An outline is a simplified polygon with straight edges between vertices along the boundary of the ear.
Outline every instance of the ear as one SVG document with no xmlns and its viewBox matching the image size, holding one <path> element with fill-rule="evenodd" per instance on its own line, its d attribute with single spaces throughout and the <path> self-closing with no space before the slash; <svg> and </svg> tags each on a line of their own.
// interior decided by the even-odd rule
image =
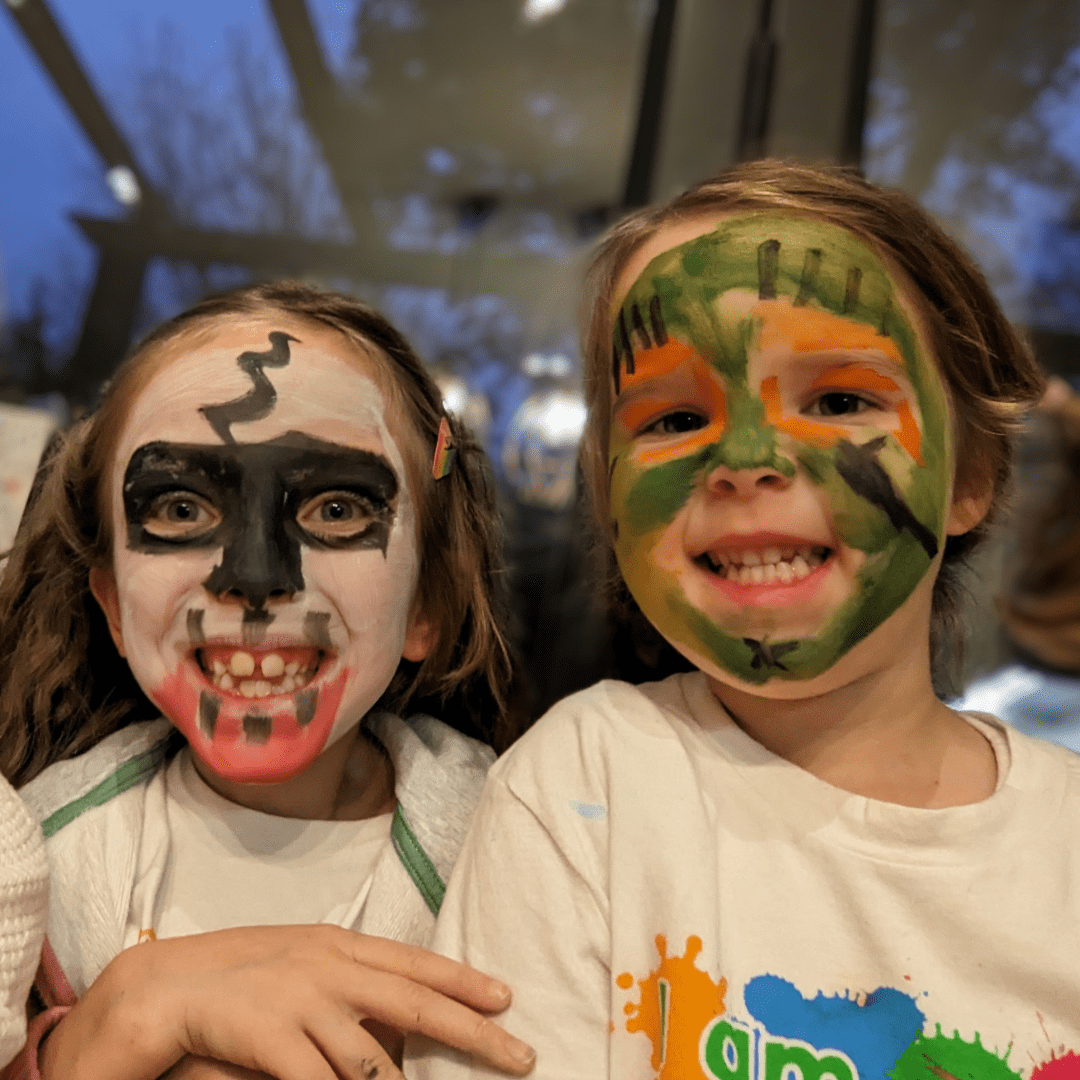
<svg viewBox="0 0 1080 1080">
<path fill-rule="evenodd" d="M 120 655 L 126 656 L 124 648 L 121 629 L 120 608 L 116 578 L 111 569 L 96 567 L 89 570 L 89 583 L 92 594 L 105 615 L 113 641 Z"/>
<path fill-rule="evenodd" d="M 410 616 L 401 656 L 408 661 L 418 662 L 423 661 L 437 644 L 438 634 L 435 623 L 425 615 L 417 599 Z"/>
<path fill-rule="evenodd" d="M 992 480 L 982 485 L 982 489 L 964 494 L 954 494 L 946 523 L 946 534 L 951 536 L 962 535 L 972 530 L 987 516 L 993 497 L 994 487 Z"/>
</svg>

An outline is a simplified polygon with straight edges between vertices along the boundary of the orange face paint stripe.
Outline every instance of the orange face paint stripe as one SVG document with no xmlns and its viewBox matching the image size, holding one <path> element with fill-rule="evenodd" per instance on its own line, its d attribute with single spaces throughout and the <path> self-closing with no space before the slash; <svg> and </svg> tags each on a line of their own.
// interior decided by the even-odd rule
<svg viewBox="0 0 1080 1080">
<path fill-rule="evenodd" d="M 899 392 L 901 387 L 891 379 L 873 370 L 854 365 L 844 365 L 826 369 L 811 383 L 813 390 L 828 387 L 834 387 L 839 390 L 850 388 L 872 391 Z"/>
<path fill-rule="evenodd" d="M 706 427 L 693 432 L 676 444 L 669 444 L 653 449 L 640 449 L 633 455 L 637 462 L 644 465 L 660 464 L 686 455 L 720 440 L 723 430 L 723 425 L 711 424 Z"/>
<path fill-rule="evenodd" d="M 684 364 L 695 360 L 702 361 L 700 356 L 692 347 L 671 338 L 666 344 L 634 353 L 634 371 L 631 375 L 624 371 L 621 377 L 620 392 L 651 378 L 668 374 Z"/>
<path fill-rule="evenodd" d="M 760 301 L 753 309 L 753 314 L 763 322 L 758 341 L 758 348 L 765 349 L 778 344 L 786 345 L 797 353 L 822 352 L 840 349 L 864 350 L 873 349 L 902 364 L 902 357 L 894 341 L 867 324 L 855 322 L 827 311 L 807 306 L 795 307 L 790 300 Z"/>
<path fill-rule="evenodd" d="M 899 392 L 901 387 L 888 377 L 870 369 L 850 365 L 827 369 L 811 383 L 814 390 L 834 388 L 839 391 L 849 389 L 862 389 L 870 391 Z M 924 463 L 921 454 L 921 433 L 907 402 L 902 400 L 896 407 L 900 420 L 900 429 L 895 433 L 898 440 L 905 450 L 920 466 Z"/>
<path fill-rule="evenodd" d="M 783 412 L 777 376 L 770 376 L 761 383 L 760 394 L 766 410 L 766 422 L 797 439 L 825 447 L 832 447 L 842 438 L 846 437 L 848 431 L 841 427 L 817 422 L 798 417 L 785 417 Z"/>
</svg>

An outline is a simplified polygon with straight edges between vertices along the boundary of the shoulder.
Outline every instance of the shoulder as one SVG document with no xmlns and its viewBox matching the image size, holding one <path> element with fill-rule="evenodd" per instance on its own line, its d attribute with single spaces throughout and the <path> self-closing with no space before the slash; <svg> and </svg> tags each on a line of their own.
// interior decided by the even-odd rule
<svg viewBox="0 0 1080 1080">
<path fill-rule="evenodd" d="M 90 810 L 111 801 L 126 792 L 144 786 L 165 761 L 175 729 L 166 719 L 132 724 L 108 736 L 84 754 L 51 765 L 18 792 L 47 839 Z"/>
<path fill-rule="evenodd" d="M 660 682 L 637 685 L 608 679 L 557 702 L 496 764 L 491 776 L 516 792 L 576 783 L 583 789 L 597 785 L 606 788 L 611 771 L 621 772 L 642 765 L 659 754 L 682 753 L 682 731 L 699 723 L 693 703 L 698 673 L 673 676 Z"/>
</svg>

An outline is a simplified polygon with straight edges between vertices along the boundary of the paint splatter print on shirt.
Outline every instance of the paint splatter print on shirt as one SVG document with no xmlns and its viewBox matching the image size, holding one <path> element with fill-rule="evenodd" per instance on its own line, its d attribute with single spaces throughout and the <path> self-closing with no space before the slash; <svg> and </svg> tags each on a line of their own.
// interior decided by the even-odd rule
<svg viewBox="0 0 1080 1080">
<path fill-rule="evenodd" d="M 619 989 L 638 998 L 625 1001 L 626 1032 L 646 1034 L 651 1046 L 651 1063 L 657 1080 L 1080 1080 L 1080 1054 L 1064 1047 L 1049 1050 L 1045 1060 L 1026 1066 L 1010 1059 L 1011 1045 L 998 1049 L 983 1044 L 979 1032 L 962 1033 L 925 1014 L 917 992 L 882 985 L 872 990 L 806 997 L 789 981 L 773 973 L 750 978 L 743 988 L 744 1014 L 730 1011 L 727 979 L 714 980 L 694 963 L 703 946 L 700 937 L 688 937 L 683 956 L 669 955 L 665 936 L 655 938 L 660 963 L 642 979 L 624 971 L 615 978 Z"/>
</svg>

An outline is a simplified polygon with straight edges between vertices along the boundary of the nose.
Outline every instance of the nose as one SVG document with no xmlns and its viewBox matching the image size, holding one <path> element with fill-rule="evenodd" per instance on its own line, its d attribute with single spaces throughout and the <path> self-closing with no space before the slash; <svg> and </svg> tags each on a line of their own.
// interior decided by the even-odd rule
<svg viewBox="0 0 1080 1080">
<path fill-rule="evenodd" d="M 723 497 L 748 498 L 764 492 L 781 492 L 789 488 L 793 480 L 775 468 L 765 467 L 733 469 L 723 463 L 712 468 L 706 477 L 706 488 L 710 493 Z"/>
<path fill-rule="evenodd" d="M 252 514 L 240 523 L 239 531 L 225 543 L 220 564 L 214 568 L 203 584 L 210 593 L 219 599 L 238 599 L 254 609 L 264 608 L 269 599 L 287 600 L 305 589 L 301 566 L 301 552 L 298 540 L 289 535 L 278 513 L 264 512 Z"/>
</svg>

